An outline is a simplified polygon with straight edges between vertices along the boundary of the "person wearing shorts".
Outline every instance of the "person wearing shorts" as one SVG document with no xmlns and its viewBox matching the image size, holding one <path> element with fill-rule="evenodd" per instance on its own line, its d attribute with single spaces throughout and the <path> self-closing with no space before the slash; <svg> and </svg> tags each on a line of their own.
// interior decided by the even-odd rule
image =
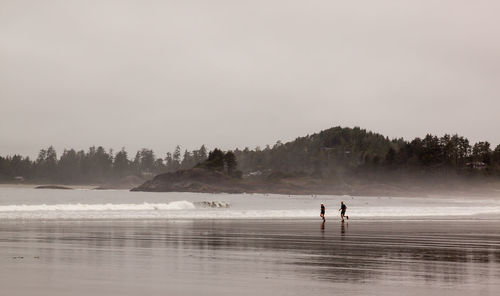
<svg viewBox="0 0 500 296">
<path fill-rule="evenodd" d="M 325 208 L 324 204 L 321 204 L 321 207 L 320 216 L 323 220 L 324 222 L 325 220 Z"/>
<path fill-rule="evenodd" d="M 349 219 L 349 217 L 345 215 L 347 208 L 348 207 L 344 204 L 343 200 L 341 203 L 341 207 L 340 207 L 339 211 L 341 211 L 341 217 L 343 223 L 344 220 L 344 216 L 347 219 Z"/>
</svg>

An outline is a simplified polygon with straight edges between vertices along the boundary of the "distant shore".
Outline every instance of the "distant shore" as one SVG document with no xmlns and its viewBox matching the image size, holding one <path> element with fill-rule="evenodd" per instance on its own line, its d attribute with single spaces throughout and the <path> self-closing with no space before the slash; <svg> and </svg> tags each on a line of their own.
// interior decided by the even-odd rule
<svg viewBox="0 0 500 296">
<path fill-rule="evenodd" d="M 460 186 L 443 184 L 428 186 L 420 184 L 371 184 L 339 185 L 317 184 L 313 186 L 301 184 L 287 183 L 274 184 L 242 181 L 234 186 L 223 186 L 213 183 L 208 186 L 202 184 L 190 183 L 183 187 L 179 186 L 165 189 L 156 189 L 147 186 L 149 181 L 139 187 L 127 186 L 117 186 L 110 184 L 55 184 L 33 183 L 1 183 L 0 188 L 32 188 L 55 189 L 75 189 L 98 190 L 126 190 L 152 192 L 184 192 L 207 193 L 246 193 L 269 194 L 302 195 L 339 195 L 362 196 L 397 196 L 401 197 L 450 196 L 481 196 L 500 197 L 500 182 L 485 184 L 476 184 L 472 185 L 464 184 Z"/>
<path fill-rule="evenodd" d="M 193 169 L 189 170 L 182 170 L 172 173 L 161 174 L 137 187 L 133 188 L 132 191 L 160 192 L 188 192 L 211 193 L 252 193 L 298 195 L 340 195 L 363 196 L 429 196 L 442 195 L 465 196 L 495 196 L 500 197 L 500 181 L 488 182 L 476 182 L 469 180 L 457 180 L 426 182 L 413 180 L 401 182 L 373 182 L 358 180 L 347 182 L 330 183 L 324 180 L 308 177 L 271 179 L 267 178 L 232 178 L 223 173 L 204 169 Z"/>
<path fill-rule="evenodd" d="M 24 188 L 55 189 L 82 189 L 93 190 L 91 189 L 100 190 L 116 190 L 120 189 L 125 190 L 130 190 L 134 186 L 120 186 L 104 184 L 63 184 L 41 183 L 0 183 L 0 188 Z"/>
</svg>

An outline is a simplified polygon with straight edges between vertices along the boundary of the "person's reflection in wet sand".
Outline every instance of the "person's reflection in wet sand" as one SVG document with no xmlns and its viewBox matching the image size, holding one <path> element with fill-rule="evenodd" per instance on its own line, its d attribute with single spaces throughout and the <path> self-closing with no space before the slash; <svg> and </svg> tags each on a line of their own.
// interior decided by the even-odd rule
<svg viewBox="0 0 500 296">
<path fill-rule="evenodd" d="M 325 226 L 325 222 L 324 220 L 321 224 L 321 228 L 322 238 L 324 239 Z"/>
<path fill-rule="evenodd" d="M 345 223 L 343 220 L 341 223 L 341 239 L 343 240 L 345 237 L 346 230 L 348 227 L 348 223 Z"/>
</svg>

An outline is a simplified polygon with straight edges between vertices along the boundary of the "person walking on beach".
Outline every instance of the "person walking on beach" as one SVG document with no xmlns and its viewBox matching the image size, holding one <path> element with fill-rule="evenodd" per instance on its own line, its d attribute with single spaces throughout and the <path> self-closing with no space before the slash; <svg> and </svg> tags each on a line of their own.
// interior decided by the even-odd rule
<svg viewBox="0 0 500 296">
<path fill-rule="evenodd" d="M 324 204 L 321 204 L 321 207 L 320 216 L 323 220 L 324 222 L 325 220 L 325 208 Z"/>
<path fill-rule="evenodd" d="M 345 215 L 345 214 L 347 207 L 342 200 L 341 204 L 341 208 L 338 210 L 341 211 L 341 218 L 343 223 L 344 221 L 344 216 L 347 219 L 349 219 L 349 217 Z"/>
</svg>

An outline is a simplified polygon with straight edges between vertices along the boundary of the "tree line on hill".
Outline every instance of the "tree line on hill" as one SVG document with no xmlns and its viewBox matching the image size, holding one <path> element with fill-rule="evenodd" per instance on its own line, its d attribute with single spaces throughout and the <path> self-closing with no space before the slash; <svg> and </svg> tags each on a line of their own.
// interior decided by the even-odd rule
<svg viewBox="0 0 500 296">
<path fill-rule="evenodd" d="M 479 176 L 500 177 L 500 144 L 493 149 L 489 143 L 484 141 L 472 144 L 466 138 L 456 135 L 445 135 L 441 137 L 430 135 L 408 141 L 401 139 L 390 139 L 382 135 L 358 128 L 350 128 L 334 127 L 312 135 L 301 137 L 287 143 L 278 141 L 275 145 L 252 149 L 247 148 L 224 152 L 217 148 L 209 153 L 204 145 L 198 150 L 186 151 L 182 154 L 178 145 L 172 153 L 168 152 L 164 158 L 157 157 L 151 149 L 141 149 L 131 159 L 125 149 L 115 153 L 102 147 L 91 147 L 86 151 L 64 150 L 59 159 L 53 147 L 42 149 L 35 160 L 19 155 L 0 157 L 0 182 L 12 182 L 16 177 L 37 182 L 82 183 L 99 183 L 104 181 L 117 180 L 130 175 L 147 176 L 184 169 L 198 167 L 223 171 L 232 176 L 239 177 L 243 175 L 267 175 L 278 172 L 293 176 L 306 176 L 328 180 L 334 180 L 345 177 L 367 177 L 374 178 L 388 176 L 394 177 L 407 176 L 453 177 L 460 176 Z"/>
<path fill-rule="evenodd" d="M 119 180 L 127 176 L 134 175 L 144 177 L 166 172 L 171 172 L 181 169 L 188 169 L 208 159 L 208 152 L 204 144 L 198 150 L 189 151 L 185 150 L 182 156 L 180 146 L 176 147 L 173 153 L 167 153 L 165 158 L 157 157 L 153 150 L 144 148 L 138 151 L 131 160 L 127 151 L 123 148 L 115 154 L 112 150 L 107 151 L 102 147 L 90 147 L 87 151 L 70 149 L 65 149 L 59 158 L 53 146 L 41 150 L 35 160 L 19 155 L 0 157 L 0 181 L 5 182 L 20 180 L 39 182 L 47 182 L 71 184 L 100 183 Z"/>
<path fill-rule="evenodd" d="M 464 137 L 457 135 L 446 135 L 439 137 L 429 134 L 422 138 L 415 138 L 411 142 L 400 138 L 391 140 L 383 135 L 367 131 L 358 127 L 354 128 L 334 127 L 312 135 L 305 136 L 284 144 L 278 141 L 273 147 L 267 146 L 263 149 L 247 150 L 234 150 L 240 168 L 243 172 L 254 171 L 282 172 L 298 175 L 306 175 L 321 178 L 336 178 L 346 176 L 361 176 L 382 177 L 386 175 L 395 176 L 445 176 L 449 177 L 460 176 L 500 176 L 500 144 L 493 150 L 490 143 L 483 141 L 472 144 Z"/>
<path fill-rule="evenodd" d="M 195 167 L 199 168 L 203 168 L 223 172 L 230 176 L 237 178 L 242 178 L 242 171 L 237 169 L 238 163 L 235 156 L 234 152 L 230 151 L 224 153 L 221 149 L 216 148 L 209 153 L 208 157 L 205 161 L 198 163 Z"/>
</svg>

